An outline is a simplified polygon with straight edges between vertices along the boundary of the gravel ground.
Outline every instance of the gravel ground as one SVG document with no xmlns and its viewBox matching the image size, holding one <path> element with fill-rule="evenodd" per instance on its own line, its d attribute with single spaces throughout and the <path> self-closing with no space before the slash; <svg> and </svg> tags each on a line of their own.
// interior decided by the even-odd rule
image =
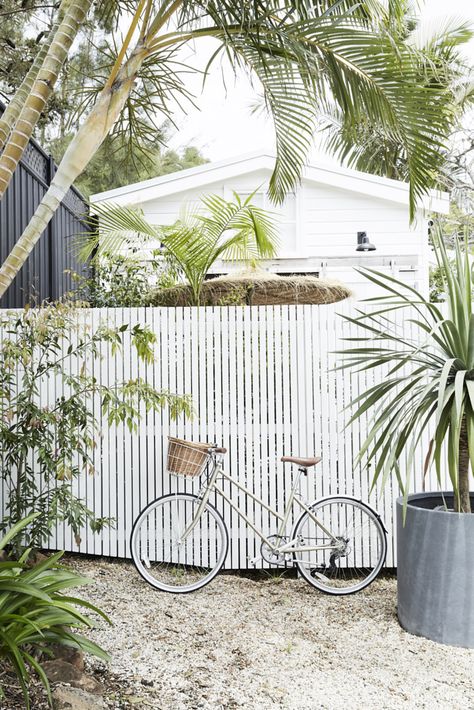
<svg viewBox="0 0 474 710">
<path fill-rule="evenodd" d="M 126 682 L 130 707 L 170 710 L 250 708 L 254 710 L 270 710 L 274 708 L 335 710 L 421 708 L 474 709 L 474 651 L 443 646 L 407 634 L 399 626 L 396 617 L 396 583 L 393 577 L 382 578 L 361 593 L 343 599 L 323 595 L 296 578 L 221 574 L 202 591 L 182 596 L 159 593 L 143 582 L 130 563 L 74 558 L 72 565 L 96 581 L 84 590 L 84 595 L 97 604 L 112 618 L 113 626 L 101 625 L 90 635 L 112 654 L 110 673 Z"/>
</svg>

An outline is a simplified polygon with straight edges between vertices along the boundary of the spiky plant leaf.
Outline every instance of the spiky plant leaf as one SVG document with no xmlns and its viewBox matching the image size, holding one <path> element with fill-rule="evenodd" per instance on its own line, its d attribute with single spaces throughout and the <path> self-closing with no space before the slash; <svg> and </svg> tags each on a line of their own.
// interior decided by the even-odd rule
<svg viewBox="0 0 474 710">
<path fill-rule="evenodd" d="M 446 311 L 431 303 L 415 289 L 392 276 L 370 269 L 358 269 L 382 294 L 369 300 L 370 308 L 360 310 L 355 317 L 344 316 L 348 322 L 360 328 L 359 334 L 348 339 L 348 347 L 342 351 L 340 368 L 360 372 L 378 369 L 383 375 L 379 382 L 351 402 L 351 423 L 370 411 L 371 418 L 369 431 L 356 459 L 356 463 L 373 464 L 373 487 L 378 481 L 385 483 L 391 472 L 400 475 L 399 463 L 402 456 L 407 456 L 407 478 L 402 482 L 405 498 L 409 491 L 409 483 L 416 453 L 424 435 L 429 432 L 431 442 L 425 468 L 434 460 L 439 485 L 443 484 L 445 471 L 443 454 L 446 450 L 447 468 L 454 492 L 456 510 L 469 511 L 469 473 L 462 464 L 468 454 L 474 471 L 474 316 L 472 310 L 472 273 L 467 246 L 456 245 L 456 256 L 453 268 L 440 232 L 434 234 L 435 254 L 443 270 L 446 293 Z M 402 327 L 393 321 L 390 314 L 401 310 L 407 314 Z M 406 324 L 411 325 L 411 333 L 407 332 Z"/>
<path fill-rule="evenodd" d="M 109 621 L 106 615 L 92 604 L 77 597 L 70 597 L 64 594 L 66 590 L 92 581 L 57 563 L 64 553 L 58 552 L 29 569 L 24 562 L 0 561 L 0 656 L 15 672 L 23 692 L 26 710 L 30 709 L 29 688 L 31 671 L 36 673 L 51 699 L 49 683 L 38 659 L 42 652 L 46 654 L 53 644 L 64 644 L 82 649 L 108 661 L 108 653 L 79 633 L 71 633 L 68 628 L 80 630 L 93 627 L 93 619 L 78 611 L 81 607 Z M 35 519 L 38 514 L 32 514 L 13 527 L 0 542 L 1 550 Z"/>
</svg>

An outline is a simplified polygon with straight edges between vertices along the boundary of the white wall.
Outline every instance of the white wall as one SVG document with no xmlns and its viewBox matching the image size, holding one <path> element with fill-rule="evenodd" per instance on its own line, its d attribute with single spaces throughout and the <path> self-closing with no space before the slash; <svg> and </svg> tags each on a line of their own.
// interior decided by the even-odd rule
<svg viewBox="0 0 474 710">
<path fill-rule="evenodd" d="M 290 195 L 283 205 L 275 207 L 266 195 L 270 171 L 262 169 L 199 188 L 148 201 L 141 204 L 147 218 L 155 224 L 171 224 L 185 207 L 192 209 L 199 206 L 201 194 L 219 194 L 231 200 L 233 190 L 243 197 L 259 189 L 254 202 L 275 212 L 280 226 L 281 241 L 278 257 L 265 265 L 269 270 L 284 272 L 317 272 L 322 276 L 342 280 L 352 287 L 357 297 L 362 298 L 373 294 L 365 279 L 354 271 L 353 266 L 366 265 L 402 278 L 426 293 L 428 288 L 428 249 L 426 220 L 420 210 L 415 225 L 409 225 L 408 206 L 342 189 L 331 187 L 305 180 L 294 195 Z M 366 231 L 370 240 L 377 247 L 375 252 L 361 255 L 356 250 L 357 231 Z M 219 263 L 215 265 L 214 272 L 218 273 L 230 271 L 236 265 Z"/>
</svg>

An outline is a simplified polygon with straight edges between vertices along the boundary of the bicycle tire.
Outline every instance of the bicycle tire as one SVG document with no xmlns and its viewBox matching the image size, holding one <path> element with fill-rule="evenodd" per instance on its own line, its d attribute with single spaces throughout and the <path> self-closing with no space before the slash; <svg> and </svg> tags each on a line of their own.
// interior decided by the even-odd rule
<svg viewBox="0 0 474 710">
<path fill-rule="evenodd" d="M 133 562 L 138 572 L 145 581 L 160 591 L 179 594 L 190 593 L 202 588 L 212 581 L 223 566 L 228 551 L 229 541 L 228 530 L 220 513 L 208 502 L 201 514 L 213 521 L 220 540 L 220 548 L 215 555 L 216 560 L 202 578 L 194 582 L 178 584 L 180 578 L 185 582 L 188 577 L 192 578 L 192 572 L 196 577 L 196 570 L 201 569 L 199 565 L 188 563 L 192 558 L 193 562 L 198 554 L 205 555 L 206 551 L 200 540 L 196 527 L 196 546 L 193 540 L 186 539 L 187 551 L 181 552 L 178 543 L 170 543 L 173 529 L 171 504 L 189 504 L 184 509 L 197 507 L 201 500 L 195 495 L 184 493 L 173 493 L 158 498 L 141 511 L 134 523 L 130 539 L 130 548 Z M 167 548 L 171 550 L 174 559 L 160 561 L 159 559 L 150 561 L 150 539 L 154 534 L 153 553 L 155 557 L 165 557 Z M 169 520 L 168 530 L 161 530 L 161 537 L 156 514 L 151 517 L 161 507 L 161 521 Z M 139 544 L 146 539 L 148 557 L 146 558 Z M 207 555 L 210 560 L 214 556 L 208 539 Z M 204 535 L 210 536 L 209 527 L 201 526 Z M 156 576 L 160 570 L 167 582 L 160 581 Z M 165 506 L 170 507 L 170 512 L 165 515 Z M 144 524 L 148 519 L 148 528 L 144 531 Z M 155 565 L 153 575 L 151 571 L 152 564 Z M 189 518 L 183 526 L 189 525 Z"/>
<path fill-rule="evenodd" d="M 386 559 L 387 547 L 386 532 L 380 517 L 368 504 L 348 496 L 330 496 L 314 502 L 310 507 L 316 517 L 324 515 L 327 520 L 321 521 L 334 532 L 337 539 L 343 540 L 347 550 L 346 554 L 333 553 L 329 549 L 305 553 L 293 553 L 294 562 L 301 576 L 312 586 L 325 593 L 338 596 L 356 593 L 370 585 L 380 573 Z M 295 523 L 292 537 L 302 540 L 314 540 L 313 533 L 317 536 L 319 530 L 305 510 Z M 371 525 L 370 537 L 366 532 L 364 538 L 351 537 L 348 522 L 358 517 Z M 357 561 L 369 557 L 369 564 L 358 568 Z M 335 561 L 345 561 L 339 568 Z M 328 544 L 329 538 L 322 543 Z M 325 562 L 329 557 L 330 565 Z M 331 511 L 328 506 L 335 506 Z M 331 553 L 334 557 L 331 563 Z"/>
</svg>

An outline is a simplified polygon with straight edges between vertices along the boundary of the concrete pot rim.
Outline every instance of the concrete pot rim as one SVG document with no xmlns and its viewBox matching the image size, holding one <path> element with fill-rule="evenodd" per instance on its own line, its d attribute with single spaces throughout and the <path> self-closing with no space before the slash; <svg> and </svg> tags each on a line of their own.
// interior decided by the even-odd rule
<svg viewBox="0 0 474 710">
<path fill-rule="evenodd" d="M 407 500 L 407 506 L 417 511 L 417 514 L 430 514 L 444 516 L 448 515 L 462 517 L 474 515 L 474 507 L 472 513 L 467 513 L 457 512 L 450 510 L 439 510 L 421 505 L 417 505 L 417 502 L 419 502 L 430 499 L 438 499 L 442 504 L 443 500 L 443 495 L 446 499 L 453 496 L 453 491 L 429 491 L 425 492 L 409 494 Z M 396 505 L 403 507 L 404 503 L 404 497 L 401 496 L 396 499 Z M 474 490 L 470 495 L 472 501 L 474 504 Z"/>
</svg>

